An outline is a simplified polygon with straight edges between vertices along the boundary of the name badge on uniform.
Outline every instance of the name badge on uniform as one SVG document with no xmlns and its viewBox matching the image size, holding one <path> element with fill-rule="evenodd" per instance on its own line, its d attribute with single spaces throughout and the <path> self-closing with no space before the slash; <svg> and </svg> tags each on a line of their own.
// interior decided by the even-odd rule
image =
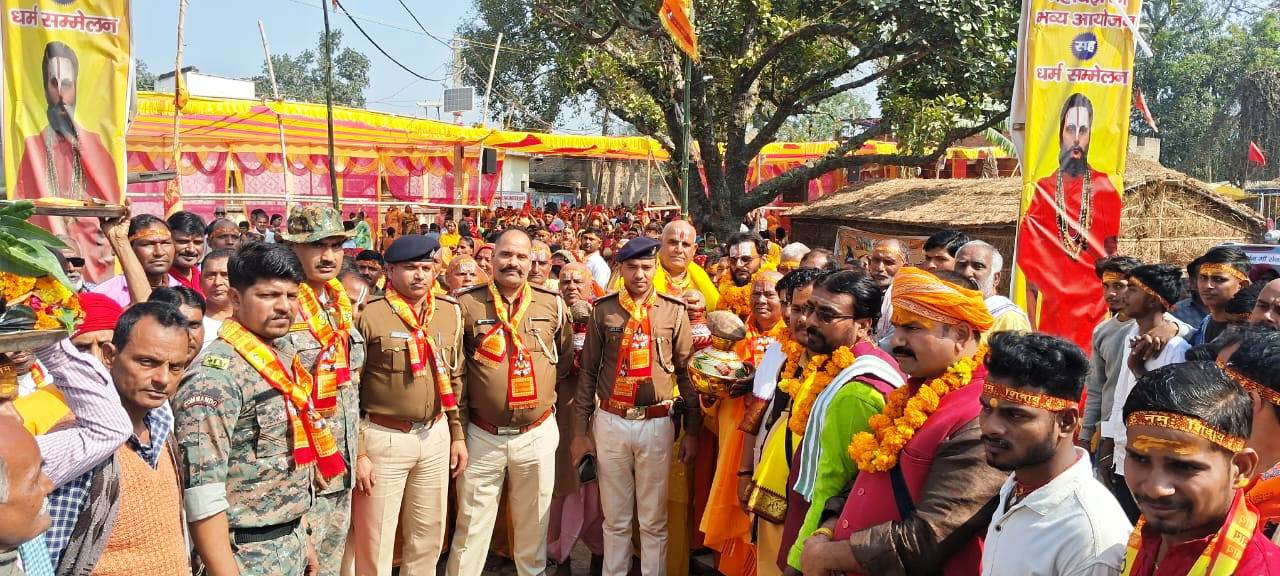
<svg viewBox="0 0 1280 576">
<path fill-rule="evenodd" d="M 498 319 L 480 319 L 475 321 L 475 325 L 478 326 L 494 325 L 498 323 Z"/>
<path fill-rule="evenodd" d="M 624 332 L 624 327 L 607 327 L 607 332 L 613 334 L 619 334 Z"/>
<path fill-rule="evenodd" d="M 388 335 L 392 338 L 401 339 L 406 339 L 406 340 L 410 338 L 410 334 L 405 332 L 397 331 L 393 331 Z"/>
</svg>

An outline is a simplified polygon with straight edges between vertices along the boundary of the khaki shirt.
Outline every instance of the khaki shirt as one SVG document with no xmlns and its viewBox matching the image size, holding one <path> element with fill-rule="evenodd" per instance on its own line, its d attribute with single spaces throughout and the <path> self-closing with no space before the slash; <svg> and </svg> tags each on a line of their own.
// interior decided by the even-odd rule
<svg viewBox="0 0 1280 576">
<path fill-rule="evenodd" d="M 596 300 L 581 357 L 581 369 L 578 382 L 574 434 L 586 436 L 590 419 L 599 402 L 604 403 L 611 397 L 617 369 L 618 355 L 623 333 L 630 316 L 618 300 L 617 292 Z M 680 396 L 696 403 L 697 396 L 687 369 L 692 352 L 692 334 L 684 303 L 677 298 L 660 293 L 649 312 L 655 356 L 651 382 L 639 384 L 636 394 L 636 406 L 652 405 L 674 398 L 674 389 L 678 388 Z M 695 435 L 700 428 L 700 411 L 695 404 L 686 413 L 685 428 Z"/>
<path fill-rule="evenodd" d="M 362 411 L 418 422 L 433 422 L 441 411 L 434 368 L 430 367 L 424 374 L 414 378 L 409 355 L 411 329 L 403 322 L 384 298 L 378 298 L 368 304 L 357 323 L 357 327 L 368 339 L 368 353 L 361 380 L 360 407 Z M 455 396 L 461 398 L 466 369 L 462 354 L 461 309 L 454 298 L 436 295 L 436 308 L 426 326 L 436 352 L 449 371 Z M 447 415 L 452 440 L 464 439 L 461 422 L 456 411 Z"/>
<path fill-rule="evenodd" d="M 557 293 L 538 286 L 532 286 L 533 301 L 517 329 L 532 357 L 538 405 L 530 409 L 512 410 L 508 409 L 508 361 L 492 367 L 476 361 L 476 351 L 481 338 L 497 324 L 497 313 L 487 284 L 471 288 L 457 297 L 462 310 L 467 380 L 464 393 L 460 397 L 460 411 L 464 425 L 474 415 L 495 426 L 525 426 L 534 422 L 556 403 L 556 388 L 558 381 L 568 376 L 572 368 L 573 336 L 567 308 Z"/>
</svg>

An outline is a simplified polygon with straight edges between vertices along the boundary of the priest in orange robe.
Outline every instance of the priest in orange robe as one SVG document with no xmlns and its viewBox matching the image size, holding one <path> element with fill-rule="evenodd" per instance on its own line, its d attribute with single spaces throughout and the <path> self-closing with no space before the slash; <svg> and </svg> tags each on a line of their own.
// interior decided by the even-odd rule
<svg viewBox="0 0 1280 576">
<path fill-rule="evenodd" d="M 1018 265 L 1034 291 L 1039 303 L 1038 330 L 1067 337 L 1089 350 L 1092 330 L 1107 312 L 1100 284 L 1093 280 L 1095 262 L 1109 254 L 1108 246 L 1114 246 L 1119 232 L 1121 196 L 1107 175 L 1088 166 L 1088 155 L 1094 118 L 1092 102 L 1082 94 L 1075 93 L 1066 100 L 1060 119 L 1060 169 L 1038 181 L 1027 212 L 1020 225 L 1018 240 Z"/>
</svg>

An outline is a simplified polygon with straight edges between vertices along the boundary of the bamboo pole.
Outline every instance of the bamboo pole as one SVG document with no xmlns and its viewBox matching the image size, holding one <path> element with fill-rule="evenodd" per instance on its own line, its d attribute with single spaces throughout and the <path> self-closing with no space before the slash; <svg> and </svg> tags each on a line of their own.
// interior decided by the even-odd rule
<svg viewBox="0 0 1280 576">
<path fill-rule="evenodd" d="M 181 183 L 180 176 L 176 174 L 180 169 L 181 152 L 180 145 L 180 118 L 181 112 L 179 104 L 181 93 L 183 89 L 182 76 L 182 63 L 184 47 L 184 31 L 187 0 L 179 0 L 177 32 L 177 42 L 175 60 L 174 94 L 175 98 L 172 135 L 172 164 L 175 174 L 173 183 L 175 194 L 172 203 L 164 201 L 165 214 L 166 218 L 181 202 Z"/>
<path fill-rule="evenodd" d="M 286 212 L 292 206 L 293 200 L 289 177 L 291 172 L 288 161 L 284 126 L 282 114 L 276 111 L 278 133 L 281 153 L 282 173 L 286 207 Z M 262 21 L 258 20 L 261 40 L 272 86 L 274 99 L 279 106 L 283 101 L 280 95 L 272 61 L 269 46 Z"/>
</svg>

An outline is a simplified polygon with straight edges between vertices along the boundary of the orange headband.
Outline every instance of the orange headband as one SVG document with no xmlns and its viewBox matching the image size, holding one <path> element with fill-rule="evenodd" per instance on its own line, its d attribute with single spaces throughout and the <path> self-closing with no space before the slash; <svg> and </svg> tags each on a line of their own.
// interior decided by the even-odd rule
<svg viewBox="0 0 1280 576">
<path fill-rule="evenodd" d="M 1168 300 L 1146 285 L 1139 279 L 1135 277 L 1127 277 L 1131 287 L 1135 287 L 1141 290 L 1157 300 L 1160 303 L 1167 309 L 1171 308 L 1172 304 Z"/>
<path fill-rule="evenodd" d="M 139 231 L 127 238 L 130 242 L 138 240 L 171 240 L 171 234 L 169 230 L 159 227 L 150 227 Z"/>
<path fill-rule="evenodd" d="M 1103 273 L 1101 280 L 1104 284 L 1108 283 L 1124 281 L 1126 280 L 1126 276 L 1118 272 L 1107 271 Z"/>
<path fill-rule="evenodd" d="M 1200 419 L 1179 414 L 1164 412 L 1140 411 L 1130 414 L 1126 420 L 1126 425 L 1130 427 L 1146 425 L 1184 432 L 1200 437 L 1233 453 L 1239 452 L 1245 448 L 1245 438 L 1230 435 L 1212 426 Z"/>
<path fill-rule="evenodd" d="M 1247 274 L 1229 265 L 1218 263 L 1209 263 L 1201 265 L 1198 272 L 1200 276 L 1212 276 L 1216 275 L 1235 278 L 1241 281 L 1248 281 L 1249 279 Z"/>
<path fill-rule="evenodd" d="M 1076 402 L 1042 393 L 1027 391 L 994 384 L 988 381 L 984 383 L 983 392 L 994 399 L 1000 399 L 1019 404 L 1052 412 L 1058 412 L 1071 407 L 1079 407 Z"/>
<path fill-rule="evenodd" d="M 1217 364 L 1229 378 L 1247 391 L 1257 393 L 1261 398 L 1274 405 L 1280 406 L 1280 393 L 1279 393 L 1249 377 L 1240 372 L 1226 363 L 1219 361 Z"/>
</svg>

